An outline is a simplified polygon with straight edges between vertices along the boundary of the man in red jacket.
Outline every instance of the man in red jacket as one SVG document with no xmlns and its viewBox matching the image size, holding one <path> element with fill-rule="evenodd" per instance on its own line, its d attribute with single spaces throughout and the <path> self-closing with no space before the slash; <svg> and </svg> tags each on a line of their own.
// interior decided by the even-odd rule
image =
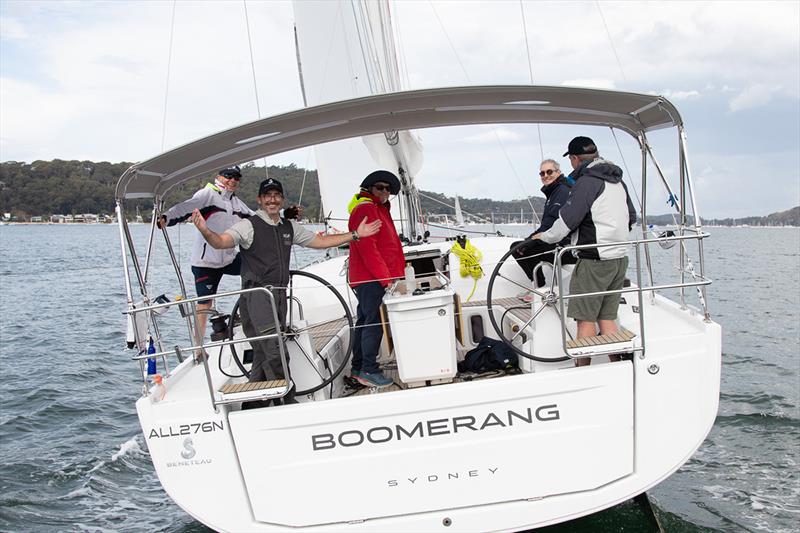
<svg viewBox="0 0 800 533">
<path fill-rule="evenodd" d="M 403 277 L 405 264 L 402 246 L 390 213 L 390 196 L 400 193 L 400 183 L 397 177 L 389 171 L 381 170 L 370 173 L 362 182 L 359 191 L 349 203 L 349 229 L 354 230 L 365 217 L 370 222 L 379 220 L 383 223 L 377 234 L 350 243 L 349 282 L 355 291 L 358 299 L 357 316 L 352 364 L 352 376 L 365 386 L 382 388 L 389 386 L 394 382 L 382 373 L 377 362 L 377 357 L 383 333 L 380 321 L 380 308 L 386 288 L 394 279 Z"/>
</svg>

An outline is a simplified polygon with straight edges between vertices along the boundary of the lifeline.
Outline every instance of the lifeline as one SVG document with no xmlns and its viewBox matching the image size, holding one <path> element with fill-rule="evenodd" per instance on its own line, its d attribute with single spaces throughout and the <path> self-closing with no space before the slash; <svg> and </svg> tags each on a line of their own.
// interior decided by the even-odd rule
<svg viewBox="0 0 800 533">
<path fill-rule="evenodd" d="M 507 409 L 503 418 L 492 412 L 489 413 L 479 421 L 475 416 L 469 415 L 423 421 L 417 422 L 410 430 L 397 423 L 393 428 L 389 426 L 377 426 L 363 431 L 355 429 L 343 431 L 337 435 L 330 433 L 311 435 L 311 442 L 313 451 L 329 450 L 338 447 L 352 447 L 367 444 L 380 444 L 395 440 L 430 437 L 457 433 L 461 430 L 479 431 L 492 427 L 509 427 L 520 422 L 531 424 L 535 419 L 543 422 L 559 420 L 561 415 L 556 403 L 537 407 L 534 412 L 530 406 L 522 413 Z"/>
</svg>

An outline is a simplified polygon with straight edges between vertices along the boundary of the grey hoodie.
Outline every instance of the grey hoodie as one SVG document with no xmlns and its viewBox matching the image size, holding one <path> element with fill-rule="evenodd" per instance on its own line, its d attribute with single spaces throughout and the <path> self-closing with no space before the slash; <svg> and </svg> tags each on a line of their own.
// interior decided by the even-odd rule
<svg viewBox="0 0 800 533">
<path fill-rule="evenodd" d="M 561 208 L 558 219 L 549 230 L 539 235 L 542 241 L 550 243 L 557 242 L 572 233 L 571 243 L 576 245 L 595 244 L 602 244 L 627 241 L 629 232 L 636 220 L 636 212 L 622 178 L 623 172 L 617 165 L 600 158 L 589 162 L 585 162 L 574 171 L 572 175 L 576 182 L 565 205 Z M 623 245 L 584 249 L 576 252 L 578 257 L 590 259 L 612 259 L 626 256 L 628 252 L 628 245 Z"/>
</svg>

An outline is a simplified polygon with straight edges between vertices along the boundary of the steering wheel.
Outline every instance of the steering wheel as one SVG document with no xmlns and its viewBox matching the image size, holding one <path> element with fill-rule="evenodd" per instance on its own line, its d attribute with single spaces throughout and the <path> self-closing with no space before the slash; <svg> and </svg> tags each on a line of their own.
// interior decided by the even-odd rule
<svg viewBox="0 0 800 533">
<path fill-rule="evenodd" d="M 533 313 L 531 317 L 519 330 L 511 339 L 506 338 L 502 330 L 501 324 L 498 324 L 492 309 L 492 293 L 495 280 L 499 277 L 526 290 L 531 290 L 530 287 L 524 286 L 500 274 L 500 271 L 507 259 L 523 245 L 529 244 L 530 240 L 526 239 L 515 246 L 505 253 L 497 263 L 489 279 L 488 283 L 486 300 L 487 302 L 487 309 L 490 321 L 496 333 L 503 342 L 517 354 L 528 359 L 540 362 L 561 362 L 571 359 L 567 356 L 552 358 L 547 358 L 539 357 L 524 351 L 516 347 L 513 342 L 522 331 L 530 325 L 533 321 L 547 306 L 555 303 L 556 297 L 552 291 L 548 293 L 543 293 L 532 289 L 535 293 L 542 297 L 542 305 Z M 557 313 L 559 311 L 554 307 Z"/>
<path fill-rule="evenodd" d="M 291 302 L 293 282 L 295 276 L 310 278 L 329 289 L 334 295 L 343 309 L 349 330 L 349 341 L 347 349 L 340 365 L 327 378 L 323 378 L 321 383 L 313 387 L 295 392 L 297 396 L 311 394 L 331 384 L 345 368 L 350 359 L 355 340 L 354 335 L 355 325 L 348 304 L 337 289 L 323 278 L 305 271 L 290 270 L 287 299 Z M 239 319 L 240 297 L 233 308 L 227 323 L 226 340 L 233 340 L 234 332 L 234 325 Z M 250 378 L 250 371 L 245 368 L 235 349 L 235 344 L 229 344 L 232 358 L 244 376 Z"/>
</svg>

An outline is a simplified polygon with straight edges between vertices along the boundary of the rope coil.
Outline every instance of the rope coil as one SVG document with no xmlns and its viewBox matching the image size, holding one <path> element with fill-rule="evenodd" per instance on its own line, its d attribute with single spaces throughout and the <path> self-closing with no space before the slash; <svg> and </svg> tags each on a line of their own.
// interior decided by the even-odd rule
<svg viewBox="0 0 800 533">
<path fill-rule="evenodd" d="M 463 277 L 470 277 L 474 278 L 474 284 L 472 290 L 466 300 L 469 301 L 474 294 L 479 279 L 483 277 L 484 273 L 481 266 L 482 254 L 478 249 L 474 247 L 470 241 L 465 238 L 458 238 L 450 250 L 460 259 L 460 275 Z"/>
</svg>

